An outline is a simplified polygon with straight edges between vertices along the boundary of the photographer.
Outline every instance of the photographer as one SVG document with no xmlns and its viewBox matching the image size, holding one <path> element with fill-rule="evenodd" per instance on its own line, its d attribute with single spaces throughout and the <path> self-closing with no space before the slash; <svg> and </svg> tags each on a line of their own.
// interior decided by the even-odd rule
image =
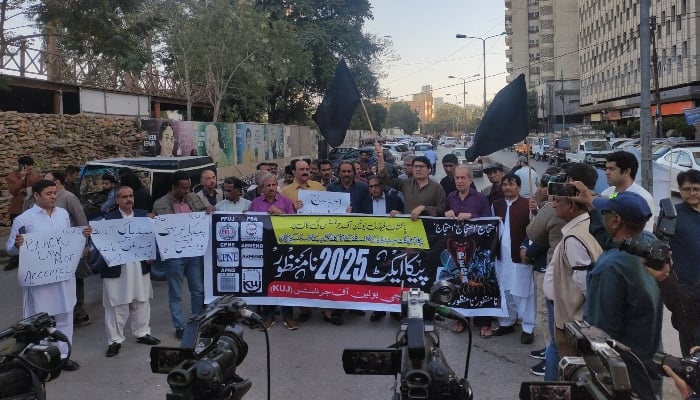
<svg viewBox="0 0 700 400">
<path fill-rule="evenodd" d="M 593 198 L 591 192 L 580 182 L 573 182 L 579 191 L 579 195 L 570 198 L 585 205 L 589 210 L 596 208 L 602 212 L 604 226 L 612 241 L 604 246 L 605 250 L 588 273 L 587 282 L 587 299 L 584 309 L 584 319 L 589 323 L 603 330 L 615 340 L 620 342 L 631 348 L 632 352 L 638 356 L 649 374 L 651 382 L 650 388 L 644 369 L 640 366 L 627 354 L 621 354 L 628 368 L 632 388 L 641 398 L 650 399 L 661 392 L 661 379 L 654 371 L 652 358 L 659 349 L 661 341 L 662 307 L 659 289 L 651 276 L 644 271 L 642 258 L 619 249 L 622 243 L 626 238 L 639 245 L 653 241 L 653 235 L 643 229 L 652 214 L 647 202 L 639 195 L 630 191 L 624 191 L 608 198 Z"/>
<path fill-rule="evenodd" d="M 677 181 L 682 202 L 675 205 L 677 216 L 675 221 L 683 221 L 675 225 L 675 234 L 669 242 L 672 252 L 674 279 L 681 287 L 690 289 L 700 281 L 700 269 L 697 265 L 697 260 L 700 260 L 700 171 L 691 169 L 677 174 Z M 667 299 L 665 286 L 659 283 L 666 304 L 673 313 L 671 320 L 673 327 L 679 331 L 679 342 L 684 356 L 688 356 L 687 351 L 691 346 L 700 345 L 700 319 L 693 315 L 685 315 L 678 311 L 673 310 Z M 695 315 L 697 308 L 690 308 Z M 690 304 L 688 301 L 680 304 Z"/>
<path fill-rule="evenodd" d="M 690 386 L 668 366 L 662 366 L 667 375 L 673 380 L 676 387 L 680 393 L 681 399 L 686 400 L 700 400 L 700 395 L 696 394 Z M 700 350 L 700 346 L 697 346 L 690 349 L 689 353 L 694 353 Z"/>
</svg>

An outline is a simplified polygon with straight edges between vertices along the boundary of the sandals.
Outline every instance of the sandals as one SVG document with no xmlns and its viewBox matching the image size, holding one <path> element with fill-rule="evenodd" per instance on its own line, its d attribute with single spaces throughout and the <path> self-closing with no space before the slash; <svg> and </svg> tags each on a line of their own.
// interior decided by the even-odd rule
<svg viewBox="0 0 700 400">
<path fill-rule="evenodd" d="M 453 332 L 458 334 L 463 332 L 465 330 L 466 326 L 463 322 L 458 321 L 453 325 L 452 330 Z"/>
<path fill-rule="evenodd" d="M 329 316 L 325 314 L 327 313 L 323 313 L 322 316 L 323 316 L 323 320 L 337 326 L 341 326 L 344 322 L 341 316 L 336 314 L 332 314 Z"/>
<path fill-rule="evenodd" d="M 492 336 L 492 332 L 489 326 L 482 326 L 480 329 L 480 336 L 485 339 L 487 338 L 491 338 Z"/>
</svg>

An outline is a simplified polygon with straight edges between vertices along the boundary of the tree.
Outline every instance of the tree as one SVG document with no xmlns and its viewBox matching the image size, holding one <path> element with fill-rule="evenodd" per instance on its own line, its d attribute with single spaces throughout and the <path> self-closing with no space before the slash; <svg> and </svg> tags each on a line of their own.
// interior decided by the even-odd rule
<svg viewBox="0 0 700 400">
<path fill-rule="evenodd" d="M 377 132 L 381 132 L 384 128 L 386 123 L 388 110 L 382 104 L 367 102 L 365 100 L 365 106 L 371 122 L 372 124 L 372 129 Z M 370 126 L 367 121 L 367 117 L 361 104 L 360 104 L 355 111 L 350 124 L 349 129 L 358 130 L 370 130 Z"/>
<path fill-rule="evenodd" d="M 415 110 L 412 110 L 407 102 L 396 102 L 391 104 L 387 116 L 387 121 L 386 126 L 390 128 L 397 127 L 403 129 L 406 134 L 411 134 L 417 130 L 419 125 L 420 120 L 418 114 Z"/>
<path fill-rule="evenodd" d="M 269 14 L 271 21 L 286 21 L 292 24 L 299 43 L 308 56 L 308 60 L 297 60 L 302 63 L 300 70 L 304 69 L 311 74 L 289 76 L 287 86 L 294 89 L 270 97 L 268 108 L 271 123 L 308 123 L 308 116 L 322 96 L 333 78 L 336 65 L 341 58 L 345 59 L 354 77 L 363 98 L 374 98 L 378 92 L 378 82 L 376 74 L 370 69 L 375 57 L 387 42 L 373 35 L 362 33 L 364 21 L 372 17 L 369 0 L 299 0 L 292 2 L 281 0 L 258 0 L 258 7 Z M 289 111 L 301 109 L 306 111 L 303 116 Z"/>
<path fill-rule="evenodd" d="M 662 131 L 664 136 L 668 134 L 672 129 L 671 136 L 681 136 L 691 140 L 695 139 L 695 127 L 691 125 L 688 125 L 684 117 L 680 116 L 667 116 L 662 118 Z"/>
</svg>

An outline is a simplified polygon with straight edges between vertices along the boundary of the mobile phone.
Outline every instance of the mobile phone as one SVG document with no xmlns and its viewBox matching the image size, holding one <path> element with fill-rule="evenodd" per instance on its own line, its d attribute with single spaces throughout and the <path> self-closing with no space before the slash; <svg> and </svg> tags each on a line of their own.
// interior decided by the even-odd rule
<svg viewBox="0 0 700 400">
<path fill-rule="evenodd" d="M 553 196 L 576 196 L 579 192 L 573 184 L 569 183 L 553 182 L 548 182 L 548 195 Z"/>
</svg>

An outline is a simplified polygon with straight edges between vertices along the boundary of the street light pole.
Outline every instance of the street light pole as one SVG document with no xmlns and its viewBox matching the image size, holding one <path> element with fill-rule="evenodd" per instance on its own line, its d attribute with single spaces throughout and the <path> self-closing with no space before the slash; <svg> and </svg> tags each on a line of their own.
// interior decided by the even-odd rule
<svg viewBox="0 0 700 400">
<path fill-rule="evenodd" d="M 463 82 L 463 101 L 462 103 L 464 108 L 465 114 L 465 129 L 464 133 L 466 136 L 467 132 L 467 124 L 466 126 L 467 118 L 466 96 L 467 93 L 466 88 L 466 83 L 468 79 L 474 78 L 479 76 L 479 74 L 477 74 L 466 78 L 449 75 L 448 78 L 455 79 L 461 79 Z"/>
<path fill-rule="evenodd" d="M 485 114 L 486 108 L 486 100 L 487 96 L 486 91 L 486 77 L 487 79 L 486 70 L 486 40 L 492 38 L 502 36 L 507 34 L 507 32 L 502 32 L 502 33 L 485 37 L 481 37 L 469 36 L 462 34 L 456 34 L 456 38 L 464 39 L 462 38 L 471 39 L 477 39 L 482 41 L 483 70 L 483 111 Z"/>
</svg>

